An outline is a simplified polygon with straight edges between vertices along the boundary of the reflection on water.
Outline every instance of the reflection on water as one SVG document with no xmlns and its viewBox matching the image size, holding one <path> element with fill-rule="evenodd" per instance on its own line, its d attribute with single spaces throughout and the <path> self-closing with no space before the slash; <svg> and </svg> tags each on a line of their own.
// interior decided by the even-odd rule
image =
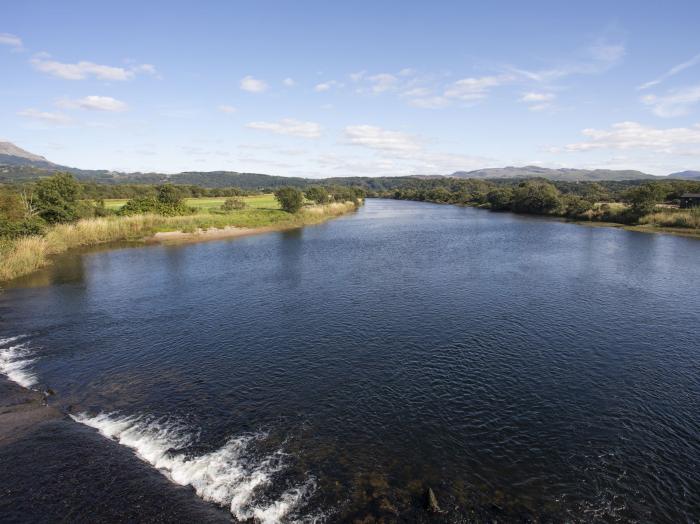
<svg viewBox="0 0 700 524">
<path fill-rule="evenodd" d="M 430 521 L 424 503 L 428 486 L 436 492 L 445 520 L 693 521 L 698 519 L 700 363 L 697 340 L 700 242 L 690 239 L 577 226 L 556 221 L 421 203 L 370 200 L 358 213 L 315 227 L 223 241 L 175 246 L 122 246 L 117 250 L 95 249 L 60 256 L 53 267 L 17 282 L 0 297 L 0 338 L 25 334 L 25 357 L 35 359 L 27 370 L 58 392 L 57 400 L 83 422 L 119 442 L 169 478 L 236 515 L 272 521 L 298 518 Z M 202 476 L 212 466 L 216 478 Z"/>
</svg>

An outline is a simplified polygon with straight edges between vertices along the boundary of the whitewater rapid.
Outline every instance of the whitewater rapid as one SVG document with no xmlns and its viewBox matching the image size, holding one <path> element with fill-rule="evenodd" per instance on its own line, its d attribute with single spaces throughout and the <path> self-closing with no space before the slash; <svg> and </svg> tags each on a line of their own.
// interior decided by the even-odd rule
<svg viewBox="0 0 700 524">
<path fill-rule="evenodd" d="M 179 422 L 144 416 L 122 416 L 115 414 L 101 414 L 94 416 L 79 414 L 70 416 L 76 421 L 96 429 L 103 435 L 135 451 L 138 457 L 150 464 L 175 483 L 192 487 L 201 498 L 227 508 L 239 520 L 253 519 L 264 524 L 280 523 L 311 494 L 316 487 L 312 478 L 303 484 L 287 490 L 272 502 L 266 500 L 263 488 L 272 484 L 273 476 L 284 468 L 284 454 L 281 450 L 260 459 L 252 459 L 249 446 L 255 441 L 266 437 L 264 433 L 250 434 L 229 439 L 221 448 L 201 455 L 191 455 L 185 450 L 197 439 L 197 433 L 190 431 Z"/>
<path fill-rule="evenodd" d="M 267 438 L 265 433 L 247 434 L 230 438 L 219 449 L 199 455 L 189 453 L 187 449 L 198 440 L 199 432 L 176 420 L 158 419 L 148 416 L 124 416 L 112 413 L 104 413 L 93 416 L 83 413 L 70 415 L 73 420 L 97 430 L 101 434 L 134 451 L 138 457 L 153 466 L 173 482 L 185 486 L 191 486 L 200 498 L 227 508 L 239 520 L 253 519 L 263 524 L 271 524 L 292 520 L 291 516 L 315 490 L 314 478 L 310 478 L 304 483 L 286 490 L 271 500 L 265 489 L 271 487 L 275 475 L 283 470 L 285 454 L 280 450 L 262 457 L 254 457 L 250 447 L 254 442 Z M 38 378 L 31 365 L 37 360 L 25 334 L 0 339 L 0 373 L 26 389 L 34 389 L 38 383 Z M 317 522 L 324 519 L 320 517 L 304 517 L 303 522 Z"/>
<path fill-rule="evenodd" d="M 36 375 L 31 369 L 31 365 L 37 360 L 32 356 L 32 352 L 27 342 L 20 342 L 27 337 L 24 334 L 7 338 L 0 338 L 0 374 L 4 375 L 10 380 L 28 389 L 32 389 L 37 384 L 38 380 Z"/>
</svg>

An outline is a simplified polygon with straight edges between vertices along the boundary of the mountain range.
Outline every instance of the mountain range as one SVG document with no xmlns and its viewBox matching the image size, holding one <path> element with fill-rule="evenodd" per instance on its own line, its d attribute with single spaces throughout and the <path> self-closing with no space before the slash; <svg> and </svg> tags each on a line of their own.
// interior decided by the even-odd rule
<svg viewBox="0 0 700 524">
<path fill-rule="evenodd" d="M 172 174 L 132 172 L 127 173 L 104 170 L 85 170 L 56 164 L 39 155 L 34 154 L 6 141 L 0 141 L 0 182 L 12 182 L 34 179 L 49 175 L 54 172 L 70 172 L 81 180 L 105 183 L 140 183 L 151 184 L 167 182 L 197 185 L 205 187 L 221 187 L 236 186 L 244 188 L 269 187 L 277 187 L 287 185 L 308 185 L 316 181 L 309 179 L 227 171 L 187 172 Z M 700 180 L 700 171 L 684 171 L 672 173 L 666 177 L 660 177 L 634 170 L 617 170 L 597 169 L 593 170 L 565 168 L 555 169 L 533 166 L 516 167 L 510 166 L 499 168 L 487 168 L 469 171 L 458 171 L 445 175 L 416 175 L 412 178 L 474 178 L 478 179 L 525 178 L 542 178 L 560 181 L 589 181 L 656 180 L 666 178 Z M 339 180 L 339 177 L 324 180 L 330 182 Z"/>
</svg>

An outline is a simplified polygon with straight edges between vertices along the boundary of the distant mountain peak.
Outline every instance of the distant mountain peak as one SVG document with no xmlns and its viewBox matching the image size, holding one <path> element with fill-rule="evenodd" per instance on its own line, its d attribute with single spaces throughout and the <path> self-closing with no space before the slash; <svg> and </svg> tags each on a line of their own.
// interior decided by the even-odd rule
<svg viewBox="0 0 700 524">
<path fill-rule="evenodd" d="M 0 155 L 12 156 L 25 159 L 30 161 L 39 162 L 49 162 L 45 157 L 34 154 L 27 151 L 19 147 L 8 141 L 0 141 Z"/>
<path fill-rule="evenodd" d="M 655 176 L 635 170 L 580 169 L 566 168 L 554 169 L 531 165 L 519 167 L 513 166 L 498 168 L 487 168 L 470 171 L 457 171 L 448 176 L 455 178 L 479 178 L 483 179 L 504 178 L 533 178 L 538 177 L 552 180 L 567 181 L 623 180 L 655 179 Z"/>
</svg>

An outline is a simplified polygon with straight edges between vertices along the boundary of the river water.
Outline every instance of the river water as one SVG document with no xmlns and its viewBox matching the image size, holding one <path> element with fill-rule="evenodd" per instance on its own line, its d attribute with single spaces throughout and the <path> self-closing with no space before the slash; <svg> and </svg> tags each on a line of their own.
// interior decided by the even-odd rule
<svg viewBox="0 0 700 524">
<path fill-rule="evenodd" d="M 368 518 L 415 521 L 698 521 L 700 511 L 700 241 L 426 203 L 370 199 L 357 213 L 314 227 L 237 239 L 175 246 L 124 246 L 63 255 L 51 268 L 14 282 L 0 296 L 0 372 L 30 388 L 50 387 L 58 393 L 50 401 L 70 413 L 72 426 L 95 437 L 90 444 L 59 459 L 87 486 L 104 483 L 94 465 L 103 449 L 119 448 L 124 466 L 133 462 L 165 479 L 160 490 L 189 490 L 176 503 L 210 504 L 218 517 L 263 521 L 349 521 Z M 42 477 L 52 449 L 70 440 L 69 432 L 50 439 L 38 437 L 14 453 L 22 455 L 5 508 L 26 506 L 26 492 L 40 480 L 49 497 L 63 499 L 75 518 L 89 520 L 90 507 L 71 507 L 72 491 Z M 122 515 L 118 500 L 135 487 L 112 484 L 111 515 Z M 432 516 L 425 512 L 425 493 L 431 487 L 444 513 Z M 124 509 L 124 519 L 152 518 L 147 509 Z M 65 515 L 53 506 L 46 518 Z"/>
</svg>

